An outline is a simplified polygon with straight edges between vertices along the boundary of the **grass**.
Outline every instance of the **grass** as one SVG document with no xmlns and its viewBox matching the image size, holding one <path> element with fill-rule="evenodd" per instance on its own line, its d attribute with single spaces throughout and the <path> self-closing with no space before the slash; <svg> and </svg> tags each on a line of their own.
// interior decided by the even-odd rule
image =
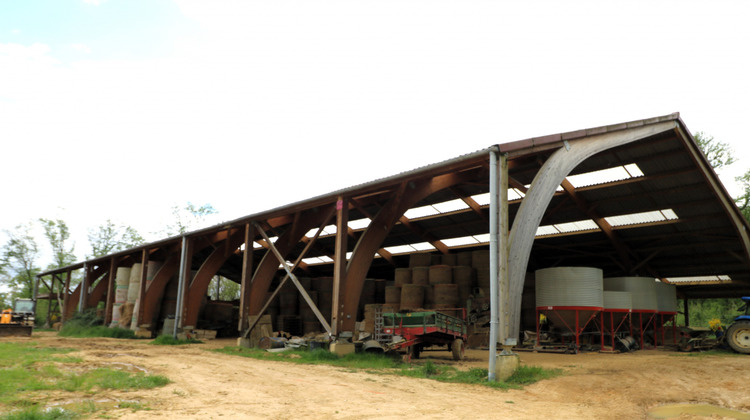
<svg viewBox="0 0 750 420">
<path fill-rule="evenodd" d="M 399 357 L 394 357 L 387 355 L 364 353 L 353 353 L 340 357 L 323 349 L 317 349 L 313 351 L 297 350 L 275 353 L 267 352 L 263 350 L 229 346 L 214 351 L 234 355 L 262 360 L 283 361 L 300 364 L 322 364 L 379 374 L 389 374 L 435 380 L 443 382 L 473 384 L 481 385 L 503 389 L 519 389 L 524 386 L 560 375 L 562 371 L 558 369 L 552 370 L 534 366 L 521 366 L 507 381 L 487 382 L 487 370 L 475 368 L 467 370 L 459 370 L 452 366 L 436 364 L 428 360 L 421 364 L 404 364 Z"/>
<path fill-rule="evenodd" d="M 157 345 L 182 345 L 189 344 L 202 343 L 202 341 L 192 338 L 184 340 L 179 339 L 175 339 L 174 337 L 167 335 L 160 335 L 148 344 Z"/>
<path fill-rule="evenodd" d="M 0 343 L 0 400 L 0 411 L 8 411 L 16 409 L 10 413 L 0 416 L 0 420 L 13 419 L 67 419 L 98 411 L 99 407 L 90 400 L 74 404 L 66 410 L 57 409 L 43 410 L 40 403 L 49 392 L 54 391 L 71 393 L 73 397 L 83 394 L 91 395 L 103 390 L 123 390 L 150 389 L 166 385 L 169 381 L 166 377 L 159 375 L 148 375 L 141 372 L 133 373 L 107 368 L 87 369 L 80 358 L 68 356 L 72 349 L 45 347 L 38 347 L 36 343 Z"/>
<path fill-rule="evenodd" d="M 741 357 L 747 355 L 740 354 L 728 349 L 717 348 L 703 351 L 683 352 L 670 354 L 679 357 L 692 357 L 696 358 L 715 357 Z"/>
<path fill-rule="evenodd" d="M 66 323 L 61 329 L 58 335 L 66 337 L 88 338 L 97 337 L 104 337 L 124 339 L 131 339 L 136 338 L 134 331 L 117 327 L 115 328 L 111 328 L 103 326 L 84 326 Z"/>
</svg>

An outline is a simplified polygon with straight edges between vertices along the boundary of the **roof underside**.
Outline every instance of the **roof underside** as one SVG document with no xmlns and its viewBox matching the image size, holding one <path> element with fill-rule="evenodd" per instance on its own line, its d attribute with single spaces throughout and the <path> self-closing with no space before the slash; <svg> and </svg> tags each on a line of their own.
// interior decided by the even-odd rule
<svg viewBox="0 0 750 420">
<path fill-rule="evenodd" d="M 689 298 L 730 297 L 750 294 L 750 275 L 747 244 L 741 233 L 747 226 L 725 191 L 690 138 L 689 133 L 677 116 L 660 117 L 677 121 L 677 128 L 593 156 L 578 166 L 568 178 L 569 186 L 560 188 L 547 208 L 531 253 L 528 271 L 555 266 L 589 266 L 603 269 L 605 276 L 640 275 L 674 280 L 680 294 Z M 277 225 L 269 233 L 270 237 L 280 235 L 287 229 L 296 213 L 333 203 L 342 192 L 354 202 L 349 214 L 350 226 L 349 251 L 353 251 L 357 239 L 367 227 L 367 219 L 375 216 L 390 198 L 399 183 L 445 173 L 459 173 L 466 179 L 458 186 L 435 193 L 415 205 L 390 232 L 382 246 L 392 257 L 392 263 L 385 258 L 375 258 L 368 275 L 375 278 L 392 278 L 394 266 L 407 266 L 408 253 L 423 250 L 437 252 L 435 245 L 444 246 L 454 252 L 488 247 L 489 179 L 489 149 L 450 161 L 248 217 L 189 234 L 201 235 L 243 225 L 250 221 L 265 222 L 287 218 L 290 223 Z M 510 190 L 509 216 L 512 223 L 525 190 L 530 185 L 541 166 L 560 145 L 548 141 L 546 146 L 511 147 L 509 166 Z M 307 276 L 331 276 L 336 230 L 329 226 L 305 256 Z M 242 263 L 239 253 L 224 264 L 220 274 L 239 282 Z M 133 254 L 144 248 L 153 249 L 179 244 L 179 236 L 117 254 Z M 196 251 L 194 261 L 197 266 L 210 249 Z M 306 245 L 301 242 L 288 258 L 293 261 Z M 259 247 L 255 252 L 257 260 L 265 250 Z M 677 278 L 692 278 L 691 282 L 681 283 Z M 109 257 L 91 262 L 100 264 Z M 159 258 L 157 250 L 151 258 Z"/>
</svg>

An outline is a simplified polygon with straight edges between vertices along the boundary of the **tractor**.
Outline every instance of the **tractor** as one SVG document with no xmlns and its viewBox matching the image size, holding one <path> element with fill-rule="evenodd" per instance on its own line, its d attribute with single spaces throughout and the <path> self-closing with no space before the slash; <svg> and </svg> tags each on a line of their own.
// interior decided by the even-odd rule
<svg viewBox="0 0 750 420">
<path fill-rule="evenodd" d="M 33 327 L 35 320 L 35 302 L 31 299 L 16 299 L 14 303 L 13 309 L 5 309 L 0 316 L 0 337 L 7 336 L 31 336 Z"/>
<path fill-rule="evenodd" d="M 736 317 L 731 325 L 727 329 L 725 335 L 725 339 L 730 348 L 739 353 L 750 354 L 750 296 L 741 297 L 745 304 L 739 311 L 744 311 L 744 314 Z"/>
</svg>

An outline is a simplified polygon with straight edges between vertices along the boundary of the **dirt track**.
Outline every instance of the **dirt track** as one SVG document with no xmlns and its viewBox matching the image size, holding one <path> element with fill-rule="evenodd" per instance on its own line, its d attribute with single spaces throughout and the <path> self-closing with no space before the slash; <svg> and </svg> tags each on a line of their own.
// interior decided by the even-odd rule
<svg viewBox="0 0 750 420">
<path fill-rule="evenodd" d="M 469 418 L 558 419 L 563 418 L 622 419 L 645 418 L 649 408 L 668 403 L 703 403 L 750 412 L 750 356 L 722 356 L 688 357 L 683 354 L 657 350 L 640 351 L 629 354 L 609 354 L 587 353 L 572 355 L 520 353 L 522 363 L 565 370 L 565 375 L 529 386 L 522 390 L 501 391 L 479 386 L 440 383 L 435 381 L 349 371 L 345 369 L 323 366 L 303 366 L 285 363 L 260 361 L 214 353 L 205 350 L 234 344 L 232 340 L 221 340 L 181 347 L 154 346 L 135 340 L 61 338 L 52 333 L 35 333 L 31 341 L 46 346 L 78 348 L 85 363 L 97 366 L 125 366 L 167 376 L 174 382 L 156 390 L 128 392 L 102 392 L 94 398 L 100 401 L 117 400 L 138 401 L 150 407 L 149 411 L 114 410 L 107 413 L 124 419 L 163 418 L 200 419 L 217 418 L 312 418 L 318 419 L 403 418 Z M 486 367 L 487 351 L 468 351 L 464 367 Z M 448 352 L 431 352 L 424 355 L 438 363 L 449 361 Z M 70 400 L 69 394 L 47 402 L 54 404 Z"/>
</svg>

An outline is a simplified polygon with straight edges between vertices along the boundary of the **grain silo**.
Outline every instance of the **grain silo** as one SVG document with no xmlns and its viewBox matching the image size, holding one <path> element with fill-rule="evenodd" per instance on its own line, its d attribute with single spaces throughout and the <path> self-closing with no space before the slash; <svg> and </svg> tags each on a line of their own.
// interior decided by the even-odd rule
<svg viewBox="0 0 750 420">
<path fill-rule="evenodd" d="M 567 330 L 575 337 L 576 349 L 580 346 L 580 335 L 587 326 L 603 308 L 603 288 L 602 281 L 603 275 L 601 269 L 588 267 L 554 267 L 536 271 L 536 296 L 537 320 L 540 314 L 544 314 L 550 324 L 561 330 Z M 539 327 L 537 327 L 537 338 L 540 334 Z"/>
</svg>

